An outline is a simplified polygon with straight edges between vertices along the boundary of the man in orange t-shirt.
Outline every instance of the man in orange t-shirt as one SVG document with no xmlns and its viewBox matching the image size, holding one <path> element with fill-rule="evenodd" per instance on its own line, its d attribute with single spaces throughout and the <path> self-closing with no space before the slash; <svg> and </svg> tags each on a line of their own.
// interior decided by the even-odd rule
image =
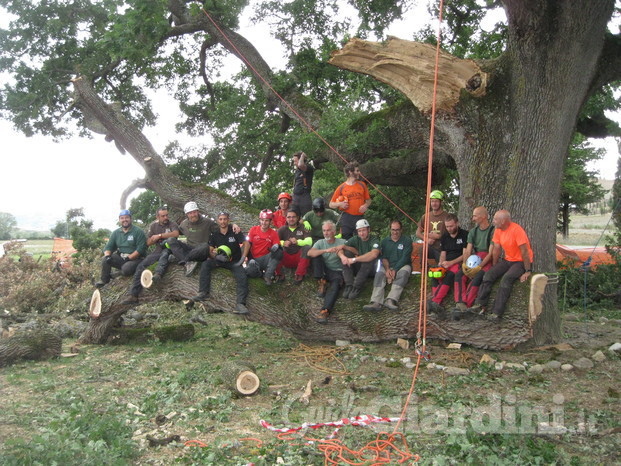
<svg viewBox="0 0 621 466">
<path fill-rule="evenodd" d="M 356 230 L 355 228 L 357 221 L 363 218 L 371 203 L 370 195 L 366 184 L 359 180 L 360 176 L 360 170 L 356 162 L 351 162 L 344 166 L 344 173 L 347 179 L 335 191 L 329 204 L 329 208 L 342 210 L 341 221 L 340 219 L 342 238 L 347 239 L 351 238 Z"/>
<path fill-rule="evenodd" d="M 494 215 L 493 222 L 495 229 L 492 241 L 493 247 L 492 258 L 493 266 L 485 274 L 474 305 L 469 311 L 484 313 L 490 296 L 492 286 L 499 278 L 501 280 L 490 318 L 495 319 L 500 319 L 504 313 L 506 304 L 510 296 L 513 284 L 518 279 L 523 283 L 531 276 L 532 270 L 533 254 L 529 239 L 521 226 L 511 221 L 511 214 L 506 210 L 500 210 Z M 501 247 L 505 254 L 504 258 L 499 260 Z"/>
</svg>

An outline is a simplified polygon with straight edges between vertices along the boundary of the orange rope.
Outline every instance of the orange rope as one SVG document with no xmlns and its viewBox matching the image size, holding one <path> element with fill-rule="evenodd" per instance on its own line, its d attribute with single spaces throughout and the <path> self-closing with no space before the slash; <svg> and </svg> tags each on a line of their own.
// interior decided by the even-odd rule
<svg viewBox="0 0 621 466">
<path fill-rule="evenodd" d="M 206 10 L 203 7 L 202 10 L 209 20 L 242 60 L 252 71 L 283 103 L 299 120 L 302 123 L 314 134 L 333 152 L 342 160 L 346 163 L 350 162 L 343 156 L 322 136 L 312 127 L 310 123 L 291 106 L 254 67 L 243 54 L 228 37 Z M 361 173 L 362 178 L 388 201 L 411 221 L 418 226 L 418 222 L 400 207 L 380 189 Z M 435 105 L 435 97 L 434 102 Z"/>
<path fill-rule="evenodd" d="M 308 440 L 318 442 L 318 448 L 325 454 L 325 465 L 347 464 L 356 466 L 363 465 L 401 464 L 407 460 L 418 461 L 420 457 L 409 452 L 405 436 L 401 433 L 397 432 L 406 414 L 415 386 L 421 359 L 426 353 L 426 337 L 427 315 L 426 291 L 428 282 L 426 273 L 428 260 L 428 242 L 429 228 L 424 229 L 421 285 L 420 290 L 420 308 L 416 346 L 417 350 L 417 361 L 413 375 L 411 386 L 399 419 L 391 435 L 380 433 L 375 440 L 357 451 L 348 448 L 335 438 L 330 440 L 307 438 Z M 443 0 L 440 0 L 435 63 L 428 161 L 428 173 L 425 211 L 428 215 L 430 208 L 430 199 L 435 128 L 437 88 L 439 69 L 439 59 L 441 40 L 441 30 L 443 6 Z M 341 159 L 347 163 L 348 161 L 311 126 L 271 85 L 252 65 L 238 49 L 203 7 L 203 12 L 238 55 L 261 81 L 272 91 L 301 122 Z M 366 182 L 370 185 L 410 220 L 418 226 L 418 223 L 369 180 L 362 176 Z M 403 447 L 398 449 L 394 444 L 395 437 L 402 441 Z M 397 453 L 399 458 L 391 458 L 391 452 Z M 288 434 L 277 436 L 282 439 L 288 438 Z M 381 439 L 382 434 L 386 435 L 386 439 Z M 344 457 L 345 452 L 350 458 Z M 374 455 L 371 459 L 368 455 Z"/>
</svg>

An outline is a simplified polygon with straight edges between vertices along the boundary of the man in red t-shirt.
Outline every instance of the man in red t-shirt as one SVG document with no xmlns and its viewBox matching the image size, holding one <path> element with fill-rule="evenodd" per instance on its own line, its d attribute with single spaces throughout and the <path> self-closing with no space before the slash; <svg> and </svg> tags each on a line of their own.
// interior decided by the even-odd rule
<svg viewBox="0 0 621 466">
<path fill-rule="evenodd" d="M 271 226 L 273 215 L 272 210 L 265 209 L 260 212 L 259 219 L 260 225 L 252 227 L 249 232 L 247 238 L 251 246 L 250 251 L 250 259 L 247 264 L 246 271 L 247 275 L 252 278 L 258 278 L 262 276 L 267 286 L 271 285 L 275 277 L 275 272 L 278 265 L 283 257 L 283 251 L 278 234 Z"/>
<path fill-rule="evenodd" d="M 340 220 L 342 237 L 344 239 L 350 239 L 356 231 L 356 222 L 363 218 L 371 203 L 370 195 L 366 184 L 360 180 L 360 170 L 356 162 L 346 164 L 344 168 L 344 173 L 347 179 L 335 191 L 328 206 L 333 209 L 338 209 L 343 212 Z"/>
<path fill-rule="evenodd" d="M 510 213 L 506 210 L 500 210 L 493 216 L 493 222 L 495 229 L 492 241 L 493 248 L 492 253 L 492 261 L 494 265 L 485 274 L 474 305 L 469 311 L 485 313 L 492 286 L 497 280 L 501 279 L 500 287 L 497 292 L 490 318 L 495 319 L 500 319 L 504 313 L 506 304 L 510 296 L 513 284 L 518 279 L 523 283 L 531 276 L 532 270 L 533 254 L 530 242 L 524 229 L 516 223 L 512 222 Z M 505 254 L 504 258 L 499 260 L 501 248 Z"/>
</svg>

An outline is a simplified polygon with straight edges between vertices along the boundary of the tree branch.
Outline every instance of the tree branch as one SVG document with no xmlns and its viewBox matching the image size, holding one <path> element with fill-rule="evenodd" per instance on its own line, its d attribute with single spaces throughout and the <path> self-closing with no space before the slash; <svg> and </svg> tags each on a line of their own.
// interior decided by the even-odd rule
<svg viewBox="0 0 621 466">
<path fill-rule="evenodd" d="M 343 69 L 366 74 L 399 90 L 410 99 L 421 112 L 427 112 L 431 110 L 433 94 L 435 46 L 390 37 L 386 43 L 380 44 L 354 38 L 347 43 L 344 48 L 333 53 L 329 63 Z M 441 51 L 437 92 L 437 109 L 451 112 L 458 101 L 462 90 L 466 90 L 476 97 L 485 95 L 488 75 L 473 61 L 459 59 Z"/>
<path fill-rule="evenodd" d="M 127 209 L 127 199 L 131 193 L 137 189 L 146 189 L 147 187 L 146 182 L 148 181 L 144 178 L 138 179 L 133 180 L 127 188 L 122 192 L 120 200 L 120 209 Z"/>
</svg>

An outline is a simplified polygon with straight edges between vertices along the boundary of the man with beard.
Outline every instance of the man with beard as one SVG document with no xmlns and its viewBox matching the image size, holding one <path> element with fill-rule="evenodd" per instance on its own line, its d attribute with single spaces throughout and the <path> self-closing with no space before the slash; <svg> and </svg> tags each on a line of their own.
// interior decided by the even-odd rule
<svg viewBox="0 0 621 466">
<path fill-rule="evenodd" d="M 328 206 L 333 209 L 338 209 L 342 211 L 341 222 L 341 231 L 343 239 L 348 239 L 352 237 L 356 229 L 355 226 L 357 221 L 363 218 L 371 203 L 371 200 L 367 186 L 360 178 L 361 173 L 357 163 L 354 162 L 346 164 L 343 170 L 347 180 L 336 188 Z"/>
<path fill-rule="evenodd" d="M 228 212 L 221 212 L 217 218 L 218 229 L 210 235 L 209 244 L 209 258 L 201 264 L 199 282 L 199 294 L 191 299 L 194 302 L 203 301 L 209 298 L 211 283 L 211 273 L 214 268 L 221 267 L 230 270 L 236 279 L 237 291 L 236 307 L 234 313 L 247 315 L 249 311 L 246 306 L 246 301 L 248 293 L 248 280 L 247 275 L 242 265 L 249 253 L 250 245 L 241 231 L 238 233 L 234 233 Z"/>
<path fill-rule="evenodd" d="M 432 297 L 428 303 L 428 309 L 432 312 L 440 313 L 444 310 L 441 304 L 443 300 L 448 293 L 452 284 L 457 291 L 460 286 L 459 282 L 455 281 L 456 274 L 461 268 L 463 260 L 463 251 L 467 244 L 468 232 L 460 227 L 458 219 L 455 214 L 449 213 L 444 220 L 446 231 L 440 239 L 441 249 L 438 265 L 444 269 L 444 277 L 432 277 Z"/>
<path fill-rule="evenodd" d="M 338 255 L 345 243 L 345 240 L 335 237 L 336 233 L 336 225 L 330 221 L 326 221 L 322 227 L 324 238 L 315 243 L 308 253 L 309 257 L 321 257 L 325 265 L 324 269 L 326 280 L 330 285 L 328 290 L 325 295 L 322 309 L 314 316 L 317 323 L 327 323 L 329 316 L 333 310 L 343 280 L 342 273 L 342 265 Z"/>
<path fill-rule="evenodd" d="M 206 259 L 208 254 L 208 249 L 207 244 L 211 234 L 217 230 L 217 226 L 213 219 L 201 214 L 196 202 L 192 201 L 185 204 L 184 209 L 186 217 L 179 226 L 180 234 L 186 236 L 186 242 L 179 241 L 175 236 L 167 240 L 167 246 L 178 261 L 179 265 L 185 266 L 185 275 L 190 276 L 196 268 L 197 264 L 196 260 L 190 260 L 189 258 L 200 255 L 199 252 L 206 256 L 200 260 Z M 240 229 L 237 225 L 233 224 L 233 229 L 235 233 L 239 233 Z"/>
<path fill-rule="evenodd" d="M 381 266 L 375 276 L 370 304 L 364 306 L 363 309 L 367 311 L 380 311 L 383 306 L 395 311 L 399 309 L 398 302 L 403 290 L 409 279 L 412 268 L 411 264 L 412 240 L 410 236 L 402 234 L 402 226 L 401 222 L 397 220 L 392 220 L 390 227 L 390 236 L 381 241 Z M 384 290 L 387 283 L 392 285 L 391 290 L 384 302 Z"/>
<path fill-rule="evenodd" d="M 307 256 L 308 251 L 312 245 L 311 237 L 302 224 L 299 223 L 299 216 L 295 210 L 290 209 L 286 215 L 287 224 L 278 229 L 278 235 L 280 239 L 280 243 L 284 250 L 283 258 L 277 268 L 276 273 L 278 280 L 284 280 L 284 276 L 281 272 L 282 267 L 291 268 L 295 268 L 295 274 L 294 279 L 296 284 L 301 283 L 305 277 L 310 262 Z"/>
<path fill-rule="evenodd" d="M 247 238 L 251 245 L 250 252 L 250 259 L 247 264 L 246 271 L 247 275 L 252 278 L 260 278 L 262 275 L 266 285 L 270 286 L 275 278 L 275 271 L 283 256 L 283 252 L 277 232 L 271 228 L 271 223 L 273 215 L 272 210 L 265 209 L 260 212 L 259 219 L 260 225 L 252 227 L 249 232 Z"/>
<path fill-rule="evenodd" d="M 361 219 L 356 223 L 357 235 L 348 240 L 339 253 L 343 266 L 343 275 L 345 284 L 345 288 L 343 294 L 343 298 L 348 299 L 356 299 L 359 295 L 366 281 L 370 277 L 374 277 L 378 258 L 380 254 L 380 242 L 378 238 L 370 235 L 370 223 L 365 219 Z"/>
<path fill-rule="evenodd" d="M 173 221 L 169 220 L 168 208 L 165 206 L 157 209 L 156 216 L 156 221 L 152 222 L 147 233 L 147 247 L 155 245 L 154 250 L 143 260 L 139 264 L 134 275 L 133 282 L 130 288 L 130 297 L 124 302 L 127 304 L 137 303 L 139 296 L 143 289 L 141 282 L 142 273 L 150 266 L 156 262 L 159 262 L 152 279 L 154 283 L 158 282 L 166 272 L 168 265 L 168 259 L 171 251 L 165 247 L 165 241 L 169 238 L 176 238 L 180 235 L 178 225 Z"/>
<path fill-rule="evenodd" d="M 120 211 L 119 218 L 119 222 L 121 227 L 114 231 L 104 249 L 104 256 L 102 260 L 101 279 L 94 285 L 98 288 L 105 286 L 111 280 L 111 269 L 114 268 L 120 269 L 122 276 L 129 276 L 134 274 L 141 260 L 146 254 L 147 247 L 145 234 L 141 229 L 133 225 L 131 213 L 128 209 Z"/>
</svg>

